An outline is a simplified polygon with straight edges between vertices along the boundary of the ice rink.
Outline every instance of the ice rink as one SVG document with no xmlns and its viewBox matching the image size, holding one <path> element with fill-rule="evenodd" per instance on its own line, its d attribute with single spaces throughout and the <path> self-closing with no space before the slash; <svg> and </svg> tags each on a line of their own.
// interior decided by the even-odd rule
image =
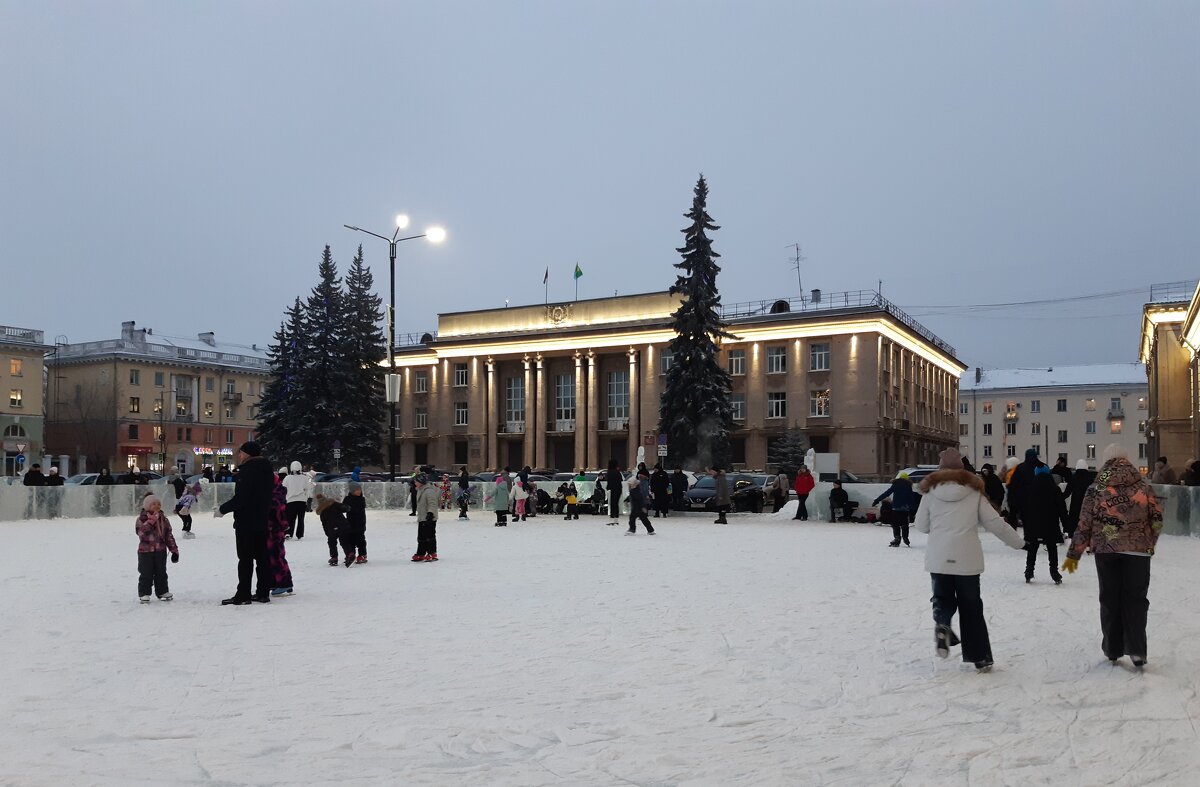
<svg viewBox="0 0 1200 787">
<path fill-rule="evenodd" d="M 1096 576 L 1090 556 L 1059 588 L 1050 583 L 1043 558 L 1033 585 L 1023 582 L 1023 555 L 983 533 L 988 567 L 982 586 L 997 668 L 990 674 L 935 657 L 922 535 L 914 533 L 912 548 L 889 549 L 890 531 L 864 524 L 796 523 L 769 515 L 736 515 L 724 527 L 699 514 L 654 521 L 659 535 L 628 537 L 598 518 L 543 517 L 500 530 L 482 513 L 466 524 L 446 516 L 439 526 L 439 563 L 410 564 L 417 528 L 406 512 L 369 512 L 369 565 L 329 567 L 325 540 L 311 514 L 307 539 L 287 543 L 297 594 L 265 605 L 220 607 L 236 585 L 232 521 L 200 515 L 169 577 L 176 601 L 138 605 L 133 518 L 0 523 L 6 555 L 0 574 L 2 592 L 0 783 L 16 785 L 965 785 L 1194 785 L 1200 767 L 1197 686 L 1200 681 L 1200 541 L 1165 535 L 1152 561 L 1149 664 L 1144 675 L 1108 663 L 1100 652 Z"/>
</svg>

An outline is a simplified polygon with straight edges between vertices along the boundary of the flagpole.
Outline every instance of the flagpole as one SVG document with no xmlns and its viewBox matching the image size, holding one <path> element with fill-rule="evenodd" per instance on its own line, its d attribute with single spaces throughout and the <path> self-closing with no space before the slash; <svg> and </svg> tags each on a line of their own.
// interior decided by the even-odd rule
<svg viewBox="0 0 1200 787">
<path fill-rule="evenodd" d="M 579 276 L 574 276 L 575 290 L 575 302 L 579 301 L 578 300 L 578 284 Z M 577 261 L 576 269 L 578 269 L 578 263 Z"/>
</svg>

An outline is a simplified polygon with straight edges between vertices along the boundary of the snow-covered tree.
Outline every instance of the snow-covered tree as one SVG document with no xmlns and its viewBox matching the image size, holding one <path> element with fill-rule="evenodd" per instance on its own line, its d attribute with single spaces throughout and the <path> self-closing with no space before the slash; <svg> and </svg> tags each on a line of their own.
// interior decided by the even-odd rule
<svg viewBox="0 0 1200 787">
<path fill-rule="evenodd" d="M 668 346 L 674 359 L 668 371 L 660 405 L 660 431 L 668 436 L 670 463 L 697 469 L 705 467 L 728 467 L 730 459 L 729 432 L 733 427 L 730 375 L 718 361 L 718 339 L 733 338 L 719 318 L 720 298 L 715 281 L 720 270 L 707 232 L 720 229 L 706 212 L 707 184 L 702 175 L 695 186 L 692 208 L 685 215 L 692 223 L 684 229 L 685 245 L 677 250 L 683 258 L 674 266 L 681 270 L 670 292 L 684 295 L 681 307 L 673 314 L 675 335 Z"/>
<path fill-rule="evenodd" d="M 300 410 L 296 420 L 298 427 L 294 449 L 300 461 L 330 467 L 334 441 L 341 441 L 344 430 L 343 413 L 345 398 L 355 382 L 342 355 L 346 332 L 344 297 L 336 265 L 328 245 L 324 249 L 318 271 L 320 280 L 306 300 L 303 319 L 306 355 L 298 376 Z"/>
<path fill-rule="evenodd" d="M 300 399 L 300 375 L 308 352 L 304 344 L 303 307 L 298 296 L 293 305 L 287 309 L 284 320 L 267 349 L 271 376 L 259 403 L 257 436 L 267 455 L 282 462 L 296 459 L 295 446 L 300 427 L 298 416 L 302 403 Z"/>
<path fill-rule="evenodd" d="M 376 464 L 382 462 L 381 443 L 381 429 L 386 425 L 386 399 L 383 381 L 384 369 L 381 365 L 387 354 L 385 332 L 382 323 L 384 316 L 381 297 L 373 293 L 373 275 L 364 262 L 361 244 L 345 276 L 345 335 L 342 344 L 342 358 L 347 363 L 350 382 L 344 396 L 341 417 L 343 427 L 341 441 L 346 466 Z"/>
<path fill-rule="evenodd" d="M 774 465 L 778 471 L 786 472 L 791 476 L 805 461 L 808 448 L 808 442 L 803 432 L 797 429 L 792 429 L 784 435 L 774 439 L 768 443 L 768 463 Z"/>
</svg>

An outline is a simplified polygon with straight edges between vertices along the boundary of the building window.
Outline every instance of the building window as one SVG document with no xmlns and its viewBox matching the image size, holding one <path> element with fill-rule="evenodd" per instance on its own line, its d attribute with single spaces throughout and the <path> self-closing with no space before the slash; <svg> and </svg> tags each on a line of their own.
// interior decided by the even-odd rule
<svg viewBox="0 0 1200 787">
<path fill-rule="evenodd" d="M 212 402 L 205 403 L 204 413 L 205 417 L 213 417 L 215 409 Z"/>
<path fill-rule="evenodd" d="M 1030 413 L 1040 413 L 1040 400 L 1031 400 L 1030 405 Z"/>
<path fill-rule="evenodd" d="M 129 424 L 127 430 L 128 440 L 139 440 L 139 426 L 136 424 Z"/>
<path fill-rule="evenodd" d="M 1138 423 L 1138 432 L 1142 434 L 1146 433 L 1147 424 L 1147 420 L 1140 420 Z"/>
<path fill-rule="evenodd" d="M 628 371 L 609 372 L 608 379 L 608 402 L 607 419 L 613 419 L 628 418 L 630 413 L 629 380 Z"/>
<path fill-rule="evenodd" d="M 983 458 L 991 458 L 993 454 L 992 453 L 992 445 L 983 445 Z"/>
<path fill-rule="evenodd" d="M 454 387 L 466 387 L 468 384 L 468 365 L 465 363 L 454 363 L 454 374 L 453 383 Z"/>
<path fill-rule="evenodd" d="M 1096 421 L 1087 421 L 1085 424 L 1085 434 L 1096 434 Z"/>
<path fill-rule="evenodd" d="M 574 420 L 576 412 L 575 387 L 575 378 L 574 373 L 555 375 L 555 421 Z M 625 376 L 628 380 L 628 371 Z"/>
<path fill-rule="evenodd" d="M 745 421 L 745 405 L 746 401 L 744 393 L 732 393 L 730 399 L 732 414 L 733 421 Z"/>
<path fill-rule="evenodd" d="M 1057 399 L 1057 412 L 1067 412 L 1067 399 Z M 1094 400 L 1088 400 L 1091 404 L 1091 406 L 1084 409 L 1094 410 Z"/>
<path fill-rule="evenodd" d="M 213 429 L 205 429 L 204 436 L 204 442 L 207 444 L 213 444 Z"/>
<path fill-rule="evenodd" d="M 140 386 L 140 369 L 129 369 L 129 384 L 132 386 Z"/>
<path fill-rule="evenodd" d="M 1096 459 L 1096 444 L 1086 444 L 1086 458 L 1092 460 Z"/>
<path fill-rule="evenodd" d="M 225 418 L 230 419 L 235 418 L 235 407 L 231 406 L 226 406 L 224 411 L 225 415 Z M 178 415 L 186 415 L 186 412 L 182 412 Z"/>
<path fill-rule="evenodd" d="M 163 411 L 163 405 L 164 403 L 162 398 L 158 398 L 154 400 L 153 411 L 156 414 L 161 414 Z"/>
<path fill-rule="evenodd" d="M 1095 399 L 1093 398 L 1089 398 L 1085 400 L 1084 407 L 1085 411 L 1094 411 L 1096 406 Z"/>
<path fill-rule="evenodd" d="M 10 389 L 10 406 L 14 408 L 23 408 L 23 389 Z"/>
<path fill-rule="evenodd" d="M 768 347 L 766 351 L 767 369 L 768 374 L 786 373 L 786 347 L 778 346 L 773 347 Z"/>
<path fill-rule="evenodd" d="M 422 430 L 427 429 L 427 408 L 416 408 L 414 411 L 414 430 Z"/>
<path fill-rule="evenodd" d="M 1110 422 L 1110 434 L 1121 434 L 1123 425 L 1121 420 L 1114 420 Z"/>
<path fill-rule="evenodd" d="M 969 404 L 965 402 L 959 403 L 959 411 L 960 415 L 969 415 Z"/>
<path fill-rule="evenodd" d="M 815 343 L 810 345 L 810 371 L 826 371 L 830 370 L 830 343 Z"/>
<path fill-rule="evenodd" d="M 1138 397 L 1137 404 L 1137 410 L 1147 410 L 1147 402 L 1146 397 Z"/>
<path fill-rule="evenodd" d="M 18 377 L 22 376 L 23 364 L 23 360 L 14 358 L 10 360 L 10 376 Z"/>
<path fill-rule="evenodd" d="M 1010 414 L 1014 414 L 1017 410 L 1017 404 L 1011 401 L 1006 403 L 1006 413 Z"/>
<path fill-rule="evenodd" d="M 983 436 L 991 436 L 993 433 L 993 425 L 990 423 L 984 423 L 983 426 Z"/>
<path fill-rule="evenodd" d="M 960 436 L 969 436 L 969 424 L 960 424 L 959 427 L 960 431 L 959 432 Z"/>
<path fill-rule="evenodd" d="M 266 383 L 265 381 L 260 381 L 258 385 L 258 393 L 260 397 L 265 395 Z"/>
<path fill-rule="evenodd" d="M 129 413 L 140 413 L 140 397 L 130 397 L 129 402 Z"/>
<path fill-rule="evenodd" d="M 177 427 L 176 441 L 183 441 L 183 427 Z M 161 437 L 158 427 L 155 427 L 156 433 L 156 437 Z"/>
<path fill-rule="evenodd" d="M 206 392 L 213 392 L 215 389 L 215 377 L 206 377 L 205 384 L 205 388 Z"/>
<path fill-rule="evenodd" d="M 1005 424 L 1005 431 L 1006 435 L 1015 436 L 1016 434 L 1016 423 L 1009 422 Z"/>
<path fill-rule="evenodd" d="M 164 383 L 164 372 L 154 372 L 154 385 L 157 387 L 163 387 Z"/>
<path fill-rule="evenodd" d="M 1068 454 L 1061 452 L 1057 454 L 1057 459 L 1065 462 L 1068 461 Z"/>
<path fill-rule="evenodd" d="M 829 388 L 810 392 L 810 417 L 828 417 L 830 414 L 830 405 L 831 393 Z"/>
<path fill-rule="evenodd" d="M 231 396 L 236 394 L 236 381 L 232 380 L 226 382 L 225 389 L 225 393 Z"/>
<path fill-rule="evenodd" d="M 984 402 L 982 406 L 982 414 L 992 414 L 992 402 Z"/>
<path fill-rule="evenodd" d="M 1016 457 L 1016 445 L 1008 445 L 1006 449 L 1006 455 L 1009 457 Z"/>
<path fill-rule="evenodd" d="M 227 429 L 225 432 L 225 445 L 232 445 L 234 442 L 234 431 L 231 429 Z"/>
<path fill-rule="evenodd" d="M 1110 409 L 1114 411 L 1119 411 L 1123 409 L 1122 402 L 1120 397 L 1110 397 Z"/>
<path fill-rule="evenodd" d="M 1031 422 L 1031 435 L 1041 435 L 1041 426 L 1040 422 Z"/>
<path fill-rule="evenodd" d="M 11 424 L 4 429 L 3 436 L 7 438 L 20 437 L 26 437 L 27 434 L 24 428 L 18 424 Z"/>
<path fill-rule="evenodd" d="M 1068 442 L 1068 434 L 1067 430 L 1057 430 L 1057 443 L 1064 444 Z"/>
<path fill-rule="evenodd" d="M 455 402 L 454 407 L 454 426 L 464 426 L 468 425 L 468 406 L 466 402 Z"/>
<path fill-rule="evenodd" d="M 525 396 L 524 379 L 520 377 L 511 377 L 506 379 L 505 388 L 505 423 L 521 422 L 525 421 Z"/>
<path fill-rule="evenodd" d="M 666 375 L 673 364 L 674 358 L 674 353 L 668 348 L 664 348 L 661 354 L 660 361 L 660 375 Z"/>
<path fill-rule="evenodd" d="M 394 415 L 392 427 L 397 430 L 402 430 L 402 415 L 400 411 L 396 411 Z"/>
<path fill-rule="evenodd" d="M 414 391 L 419 394 L 428 393 L 429 387 L 428 371 L 418 371 L 414 373 Z"/>
<path fill-rule="evenodd" d="M 786 405 L 786 392 L 767 392 L 767 412 L 766 416 L 768 419 L 775 418 L 787 418 Z"/>
<path fill-rule="evenodd" d="M 744 349 L 734 349 L 729 351 L 728 362 L 728 368 L 730 376 L 744 376 L 746 373 L 746 355 Z"/>
</svg>

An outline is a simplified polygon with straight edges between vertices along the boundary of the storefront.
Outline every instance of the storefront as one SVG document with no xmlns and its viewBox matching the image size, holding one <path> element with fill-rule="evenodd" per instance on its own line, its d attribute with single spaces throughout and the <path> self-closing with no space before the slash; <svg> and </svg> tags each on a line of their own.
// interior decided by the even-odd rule
<svg viewBox="0 0 1200 787">
<path fill-rule="evenodd" d="M 124 466 L 130 468 L 136 465 L 141 468 L 148 469 L 152 469 L 147 465 L 153 449 L 149 446 L 123 445 L 119 447 L 118 455 L 124 459 Z"/>
<path fill-rule="evenodd" d="M 194 455 L 195 463 L 193 468 L 194 472 L 202 472 L 205 467 L 217 468 L 222 465 L 232 464 L 234 457 L 233 447 L 194 446 L 192 450 Z"/>
</svg>

